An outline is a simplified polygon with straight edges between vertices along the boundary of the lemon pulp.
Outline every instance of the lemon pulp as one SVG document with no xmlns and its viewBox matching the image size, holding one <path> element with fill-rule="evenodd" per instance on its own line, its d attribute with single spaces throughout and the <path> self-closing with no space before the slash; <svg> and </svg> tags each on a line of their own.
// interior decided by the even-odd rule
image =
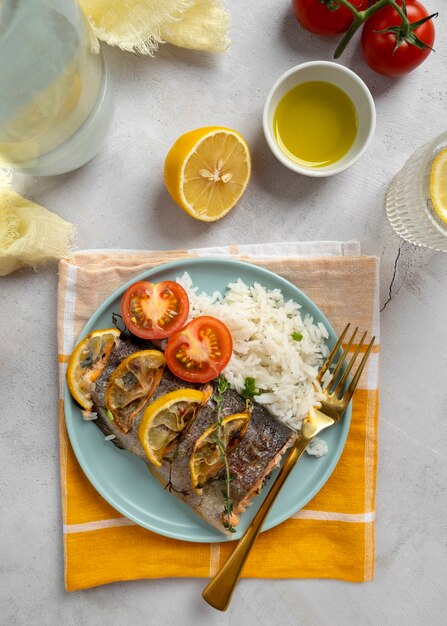
<svg viewBox="0 0 447 626">
<path fill-rule="evenodd" d="M 447 223 L 447 149 L 443 149 L 435 158 L 432 165 L 430 175 L 430 197 L 434 209 L 437 215 L 442 221 L 444 228 L 446 227 Z"/>
<path fill-rule="evenodd" d="M 159 467 L 162 465 L 163 457 L 170 446 L 189 423 L 195 418 L 198 407 L 206 401 L 206 394 L 198 390 L 186 388 L 182 388 L 159 397 L 146 408 L 137 434 L 150 462 Z"/>
<path fill-rule="evenodd" d="M 86 410 L 90 410 L 93 405 L 91 397 L 92 392 L 95 386 L 95 382 L 106 366 L 108 359 L 113 348 L 119 341 L 120 331 L 114 328 L 97 330 L 91 333 L 76 346 L 71 355 L 68 364 L 66 375 L 67 383 L 71 394 L 76 401 Z"/>
<path fill-rule="evenodd" d="M 223 466 L 223 461 L 222 450 L 218 443 L 218 423 L 216 422 L 206 429 L 196 441 L 189 463 L 191 483 L 194 489 L 199 493 L 204 485 L 210 477 L 215 475 L 218 470 Z M 227 451 L 235 446 L 244 434 L 250 419 L 250 413 L 239 413 L 228 416 L 222 420 L 220 441 L 222 445 Z"/>
<path fill-rule="evenodd" d="M 274 115 L 274 135 L 279 146 L 288 158 L 300 164 L 313 168 L 327 166 L 341 159 L 349 150 L 353 144 L 357 134 L 358 126 L 357 113 L 353 103 L 347 94 L 340 88 L 330 83 L 322 81 L 310 81 L 292 88 L 279 102 Z"/>
<path fill-rule="evenodd" d="M 183 210 L 196 219 L 203 221 L 214 221 L 224 216 L 235 206 L 247 187 L 251 172 L 251 158 L 247 144 L 240 134 L 233 130 L 216 126 L 195 129 L 179 137 L 169 151 L 165 160 L 164 176 L 167 189 L 171 196 Z"/>
</svg>

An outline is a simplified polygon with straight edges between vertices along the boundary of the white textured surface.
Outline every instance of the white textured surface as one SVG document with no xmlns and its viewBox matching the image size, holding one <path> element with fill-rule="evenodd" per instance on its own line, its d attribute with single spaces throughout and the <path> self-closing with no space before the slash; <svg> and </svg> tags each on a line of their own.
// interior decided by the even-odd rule
<svg viewBox="0 0 447 626">
<path fill-rule="evenodd" d="M 44 180 L 14 176 L 15 187 L 78 226 L 77 247 L 172 248 L 237 243 L 323 239 L 361 239 L 364 252 L 382 257 L 381 304 L 387 302 L 396 256 L 401 249 L 390 301 L 382 314 L 381 407 L 376 539 L 377 553 L 375 582 L 359 585 L 333 581 L 241 581 L 229 612 L 221 616 L 201 601 L 202 580 L 138 581 L 69 594 L 64 591 L 57 443 L 56 274 L 54 266 L 35 274 L 26 270 L 0 280 L 0 498 L 1 520 L 0 547 L 0 623 L 9 626 L 26 624 L 79 626 L 103 624 L 218 625 L 370 625 L 445 624 L 447 575 L 447 501 L 446 368 L 447 255 L 428 252 L 401 242 L 388 227 L 383 208 L 384 193 L 393 175 L 415 148 L 447 127 L 447 51 L 446 47 L 447 7 L 439 0 L 426 0 L 429 10 L 439 9 L 437 52 L 420 68 L 402 80 L 386 79 L 372 73 L 362 62 L 355 44 L 350 47 L 342 61 L 361 75 L 373 92 L 378 112 L 377 134 L 367 154 L 350 170 L 334 178 L 318 180 L 301 178 L 277 163 L 266 147 L 260 123 L 264 98 L 274 80 L 289 67 L 301 61 L 330 58 L 335 42 L 305 34 L 295 23 L 287 1 L 249 0 L 228 3 L 233 13 L 232 46 L 227 54 L 214 58 L 165 46 L 155 59 L 139 58 L 112 50 L 105 50 L 116 86 L 116 119 L 108 141 L 92 164 L 74 173 Z M 240 205 L 221 223 L 209 225 L 194 222 L 172 204 L 162 184 L 163 156 L 179 133 L 208 123 L 228 124 L 244 134 L 252 148 L 254 167 L 252 182 Z"/>
</svg>

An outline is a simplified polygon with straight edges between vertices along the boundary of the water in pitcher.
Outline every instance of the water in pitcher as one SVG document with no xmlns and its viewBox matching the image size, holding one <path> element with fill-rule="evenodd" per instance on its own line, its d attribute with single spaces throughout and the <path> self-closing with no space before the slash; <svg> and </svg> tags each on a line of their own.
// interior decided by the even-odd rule
<svg viewBox="0 0 447 626">
<path fill-rule="evenodd" d="M 0 0 L 0 166 L 11 167 L 31 174 L 50 175 L 70 171 L 86 163 L 96 154 L 109 129 L 112 115 L 112 107 L 108 72 L 97 42 L 76 0 Z"/>
<path fill-rule="evenodd" d="M 433 205 L 431 186 L 433 182 L 433 165 L 435 161 L 447 148 L 447 132 L 423 146 L 412 155 L 395 177 L 387 193 L 386 200 L 386 209 L 390 223 L 396 232 L 405 239 L 417 245 L 423 246 L 440 251 L 447 251 L 447 223 Z"/>
</svg>

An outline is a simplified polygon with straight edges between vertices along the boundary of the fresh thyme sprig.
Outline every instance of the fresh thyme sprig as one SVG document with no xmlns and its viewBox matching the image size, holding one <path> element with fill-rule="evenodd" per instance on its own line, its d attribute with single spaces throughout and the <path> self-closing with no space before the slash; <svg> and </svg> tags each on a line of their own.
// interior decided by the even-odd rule
<svg viewBox="0 0 447 626">
<path fill-rule="evenodd" d="M 223 478 L 224 484 L 222 491 L 222 495 L 224 499 L 224 505 L 222 525 L 231 533 L 237 532 L 231 523 L 231 517 L 233 509 L 233 503 L 231 499 L 231 490 L 230 492 L 232 477 L 230 474 L 226 444 L 224 440 L 222 409 L 223 396 L 230 386 L 226 379 L 221 377 L 218 381 L 215 395 L 213 397 L 216 407 L 216 425 L 215 436 L 217 445 L 221 456 L 221 460 L 225 468 L 225 473 Z"/>
</svg>

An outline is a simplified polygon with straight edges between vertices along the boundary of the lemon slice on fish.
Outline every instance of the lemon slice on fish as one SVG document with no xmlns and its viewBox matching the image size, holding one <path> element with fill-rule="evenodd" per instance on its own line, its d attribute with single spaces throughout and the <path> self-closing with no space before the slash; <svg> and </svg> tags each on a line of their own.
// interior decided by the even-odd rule
<svg viewBox="0 0 447 626">
<path fill-rule="evenodd" d="M 94 383 L 106 366 L 108 359 L 113 348 L 118 342 L 120 334 L 119 330 L 115 328 L 96 330 L 90 334 L 77 344 L 70 357 L 67 368 L 66 377 L 68 387 L 73 398 L 86 410 L 90 410 L 93 405 L 91 398 L 91 394 L 94 388 Z"/>
<path fill-rule="evenodd" d="M 145 411 L 138 432 L 139 439 L 151 463 L 158 467 L 162 466 L 162 460 L 173 442 L 196 415 L 198 408 L 207 400 L 207 394 L 201 391 L 189 388 L 185 388 L 171 392 L 162 396 L 150 404 Z"/>
<path fill-rule="evenodd" d="M 244 434 L 250 419 L 249 413 L 238 413 L 223 418 L 220 430 L 220 434 L 217 422 L 213 424 L 207 429 L 203 433 L 196 441 L 189 463 L 191 483 L 193 488 L 200 494 L 203 486 L 212 477 L 224 466 L 223 453 L 228 454 L 240 440 Z"/>
<path fill-rule="evenodd" d="M 160 350 L 143 350 L 133 353 L 124 359 L 111 375 L 105 391 L 105 399 L 106 409 L 110 411 L 114 420 L 119 428 L 125 433 L 129 432 L 135 418 L 147 403 L 159 384 L 165 365 L 165 356 Z"/>
</svg>

